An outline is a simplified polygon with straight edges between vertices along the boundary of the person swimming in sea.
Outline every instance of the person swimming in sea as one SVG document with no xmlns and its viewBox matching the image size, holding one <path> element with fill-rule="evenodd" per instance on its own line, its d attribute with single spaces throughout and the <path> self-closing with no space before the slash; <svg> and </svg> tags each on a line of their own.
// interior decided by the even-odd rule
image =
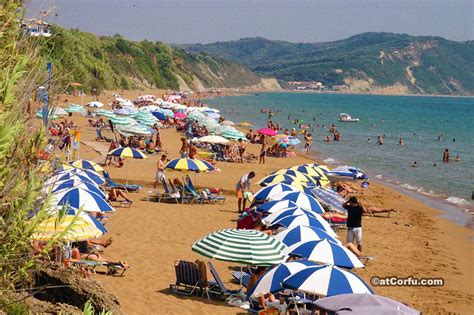
<svg viewBox="0 0 474 315">
<path fill-rule="evenodd" d="M 418 167 L 418 165 L 416 161 L 414 161 L 412 165 L 412 167 Z"/>
<path fill-rule="evenodd" d="M 457 154 L 455 158 L 455 161 L 461 161 L 461 158 L 459 154 Z"/>
<path fill-rule="evenodd" d="M 404 145 L 404 141 L 403 138 L 400 138 L 399 141 L 399 145 L 402 146 Z"/>
</svg>

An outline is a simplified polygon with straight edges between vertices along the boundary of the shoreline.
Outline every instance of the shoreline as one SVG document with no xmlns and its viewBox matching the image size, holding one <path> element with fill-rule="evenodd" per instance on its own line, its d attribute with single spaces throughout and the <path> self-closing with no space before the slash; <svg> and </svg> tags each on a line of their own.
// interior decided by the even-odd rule
<svg viewBox="0 0 474 315">
<path fill-rule="evenodd" d="M 441 210 L 445 214 L 444 218 L 462 226 L 466 226 L 474 230 L 474 208 L 470 205 L 462 205 L 446 200 L 451 197 L 458 198 L 469 203 L 469 200 L 462 197 L 452 196 L 443 192 L 438 192 L 434 195 L 426 194 L 415 189 L 410 189 L 401 185 L 411 186 L 411 184 L 407 184 L 395 179 L 388 178 L 383 174 L 383 178 L 378 178 L 370 169 L 366 169 L 371 176 L 372 181 L 376 180 L 380 183 L 423 202 L 431 207 Z M 322 164 L 326 164 L 334 166 L 348 165 L 346 161 L 337 157 L 332 156 L 320 149 L 313 152 L 305 158 L 312 159 L 317 159 L 318 163 Z M 299 156 L 305 156 L 301 151 L 302 145 L 298 144 L 295 150 Z M 222 97 L 250 95 L 254 93 L 242 93 L 244 94 L 226 95 L 218 95 Z M 235 119 L 231 111 L 225 115 L 231 120 Z M 318 94 L 310 91 L 294 91 L 299 93 Z M 206 97 L 202 100 L 211 99 L 217 99 L 214 97 Z M 348 93 L 332 93 L 335 94 L 350 94 Z M 418 189 L 427 187 L 422 187 L 414 186 Z M 283 93 L 288 93 L 285 91 L 277 91 Z M 331 159 L 336 161 L 327 161 L 327 159 Z M 458 219 L 454 214 L 459 214 Z M 403 95 L 392 95 L 395 96 L 405 96 Z M 258 116 L 257 121 L 262 117 Z M 248 128 L 241 128 L 246 131 Z M 417 95 L 421 97 L 426 95 Z M 213 105 L 219 107 L 219 104 Z"/>
</svg>

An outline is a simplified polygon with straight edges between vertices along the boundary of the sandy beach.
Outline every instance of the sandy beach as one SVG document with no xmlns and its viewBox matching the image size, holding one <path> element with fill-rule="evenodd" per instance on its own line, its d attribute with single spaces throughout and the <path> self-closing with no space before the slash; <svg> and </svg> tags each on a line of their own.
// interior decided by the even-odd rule
<svg viewBox="0 0 474 315">
<path fill-rule="evenodd" d="M 131 266 L 123 278 L 96 274 L 92 278 L 103 284 L 106 289 L 117 296 L 126 314 L 158 313 L 163 314 L 229 314 L 244 313 L 241 309 L 228 306 L 223 302 L 209 301 L 205 298 L 177 296 L 169 292 L 169 285 L 175 282 L 174 262 L 181 259 L 192 261 L 199 259 L 208 260 L 191 251 L 191 243 L 210 232 L 223 228 L 235 228 L 237 215 L 236 199 L 232 193 L 239 178 L 248 171 L 255 171 L 258 179 L 271 172 L 283 168 L 310 162 L 307 158 L 299 156 L 294 158 L 267 158 L 266 164 L 250 163 L 243 164 L 218 162 L 219 173 L 193 175 L 193 182 L 199 187 L 215 187 L 224 190 L 228 201 L 223 205 L 190 205 L 159 203 L 146 201 L 146 196 L 152 189 L 158 155 L 154 155 L 145 160 L 126 160 L 123 169 L 112 166 L 106 167 L 114 180 L 145 185 L 144 190 L 128 195 L 133 201 L 132 208 L 118 208 L 107 221 L 108 236 L 113 237 L 113 244 L 103 253 L 106 258 L 126 260 Z M 473 231 L 437 217 L 440 212 L 415 199 L 377 183 L 371 183 L 370 188 L 356 194 L 364 204 L 396 209 L 389 217 L 364 217 L 364 253 L 376 258 L 356 273 L 369 284 L 372 276 L 385 277 L 389 276 L 445 279 L 443 287 L 371 287 L 375 292 L 410 305 L 426 314 L 450 312 L 468 314 L 474 309 L 474 277 L 472 266 L 474 255 Z M 95 130 L 88 126 L 87 119 L 74 114 L 73 120 L 82 130 L 80 158 L 101 162 L 106 158 L 103 153 L 107 143 L 95 141 Z M 180 134 L 173 128 L 162 130 L 162 141 L 170 159 L 178 157 Z M 236 265 L 212 260 L 224 282 L 232 288 L 230 268 Z M 259 152 L 259 145 L 248 144 L 247 149 L 255 154 Z M 139 92 L 125 92 L 125 97 L 134 99 Z M 166 172 L 168 178 L 179 177 L 183 174 Z M 68 97 L 69 102 L 80 102 L 80 98 Z M 345 240 L 345 230 L 339 234 L 341 240 Z M 259 190 L 259 185 L 252 185 L 254 193 Z M 158 96 L 163 91 L 146 91 L 152 93 Z M 101 101 L 107 103 L 107 97 L 101 97 Z M 85 96 L 84 101 L 91 100 Z"/>
</svg>

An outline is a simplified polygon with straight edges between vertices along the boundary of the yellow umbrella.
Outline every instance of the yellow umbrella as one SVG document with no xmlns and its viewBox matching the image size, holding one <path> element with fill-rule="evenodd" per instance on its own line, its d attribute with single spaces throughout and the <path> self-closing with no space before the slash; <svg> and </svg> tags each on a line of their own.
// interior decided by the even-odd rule
<svg viewBox="0 0 474 315">
<path fill-rule="evenodd" d="M 288 175 L 293 177 L 297 180 L 295 181 L 299 181 L 303 183 L 315 183 L 313 179 L 309 176 L 305 174 L 295 170 L 287 169 L 282 169 L 273 173 L 273 174 L 277 174 Z"/>
<path fill-rule="evenodd" d="M 54 213 L 48 218 L 40 222 L 32 236 L 33 240 L 47 241 L 59 236 L 60 234 L 64 233 L 62 239 L 68 241 L 81 241 L 100 236 L 107 232 L 104 226 L 94 217 L 84 212 L 78 212 L 75 210 L 70 209 L 64 213 L 60 213 L 61 211 Z"/>
</svg>

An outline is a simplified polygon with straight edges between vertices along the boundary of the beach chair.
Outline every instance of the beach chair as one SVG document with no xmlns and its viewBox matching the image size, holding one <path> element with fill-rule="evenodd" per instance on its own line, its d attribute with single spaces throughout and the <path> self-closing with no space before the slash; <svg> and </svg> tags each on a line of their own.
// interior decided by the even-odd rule
<svg viewBox="0 0 474 315">
<path fill-rule="evenodd" d="M 170 291 L 177 294 L 192 295 L 201 293 L 201 296 L 206 295 L 210 301 L 210 294 L 222 295 L 222 291 L 219 290 L 217 284 L 207 280 L 207 271 L 206 264 L 201 261 L 192 262 L 180 260 L 175 262 L 176 283 L 170 285 Z"/>
<path fill-rule="evenodd" d="M 168 181 L 171 193 L 178 195 L 178 196 L 181 200 L 181 203 L 191 203 L 195 201 L 193 197 L 187 194 L 186 193 L 184 187 L 181 190 L 178 186 L 177 188 L 169 178 Z"/>
<path fill-rule="evenodd" d="M 248 289 L 248 283 L 249 285 L 251 275 L 243 271 L 234 271 L 233 270 L 232 275 L 237 282 L 242 285 L 246 288 Z"/>
<path fill-rule="evenodd" d="M 168 187 L 164 178 L 161 178 L 162 183 L 164 191 L 164 193 L 159 195 L 158 200 L 158 202 L 161 202 L 163 200 L 168 201 L 173 200 L 177 203 L 179 203 L 179 200 L 180 196 L 179 192 L 172 192 Z"/>
<path fill-rule="evenodd" d="M 227 289 L 221 279 L 216 270 L 210 261 L 208 263 L 209 270 L 214 278 L 218 287 L 221 289 L 225 297 L 226 296 L 227 296 L 235 294 L 239 294 L 241 291 L 241 289 L 237 290 L 231 290 Z"/>
<path fill-rule="evenodd" d="M 143 186 L 135 184 L 120 184 L 116 183 L 111 179 L 110 174 L 106 171 L 104 169 L 103 174 L 106 181 L 106 184 L 108 187 L 120 189 L 124 190 L 128 192 L 138 192 L 141 188 L 142 190 Z"/>
<path fill-rule="evenodd" d="M 200 193 L 198 193 L 193 184 L 190 177 L 186 175 L 185 182 L 189 187 L 189 189 L 193 191 L 197 194 L 200 195 L 203 200 L 208 202 L 211 203 L 225 203 L 226 199 L 224 196 L 222 196 L 216 195 L 211 193 L 209 189 L 205 189 Z"/>
<path fill-rule="evenodd" d="M 206 200 L 199 194 L 193 189 L 189 186 L 189 184 L 185 182 L 184 187 L 184 193 L 195 202 L 203 204 Z"/>
</svg>

